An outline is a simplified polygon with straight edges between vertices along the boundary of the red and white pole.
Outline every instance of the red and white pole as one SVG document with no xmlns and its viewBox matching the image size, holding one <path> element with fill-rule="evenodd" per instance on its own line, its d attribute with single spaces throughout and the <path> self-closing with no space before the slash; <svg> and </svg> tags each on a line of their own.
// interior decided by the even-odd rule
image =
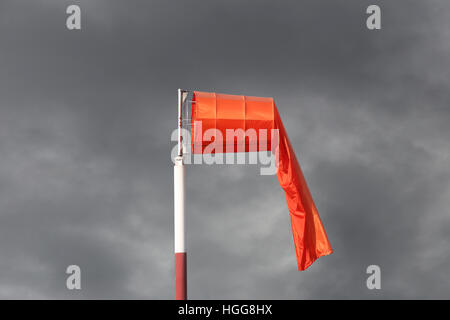
<svg viewBox="0 0 450 320">
<path fill-rule="evenodd" d="M 183 151 L 181 137 L 182 115 L 182 97 L 183 93 L 181 89 L 178 89 L 178 155 L 175 159 L 174 172 L 174 232 L 175 254 L 175 300 L 187 300 L 187 270 L 186 259 L 185 236 L 185 179 L 183 157 Z"/>
</svg>

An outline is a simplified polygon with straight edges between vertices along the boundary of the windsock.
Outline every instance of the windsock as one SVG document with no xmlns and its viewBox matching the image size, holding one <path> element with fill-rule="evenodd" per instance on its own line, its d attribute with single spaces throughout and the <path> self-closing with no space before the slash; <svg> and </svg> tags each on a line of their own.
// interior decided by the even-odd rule
<svg viewBox="0 0 450 320">
<path fill-rule="evenodd" d="M 192 96 L 191 117 L 191 141 L 193 154 L 265 151 L 271 151 L 276 157 L 278 182 L 285 192 L 286 199 L 291 221 L 298 268 L 301 271 L 306 269 L 319 257 L 331 254 L 333 252 L 318 212 L 287 134 L 282 122 L 273 98 L 267 98 L 210 93 L 194 91 Z M 226 130 L 235 133 L 228 135 Z M 241 138 L 235 132 L 240 132 Z M 277 144 L 272 140 L 277 138 Z M 205 135 L 209 136 L 206 140 Z"/>
</svg>

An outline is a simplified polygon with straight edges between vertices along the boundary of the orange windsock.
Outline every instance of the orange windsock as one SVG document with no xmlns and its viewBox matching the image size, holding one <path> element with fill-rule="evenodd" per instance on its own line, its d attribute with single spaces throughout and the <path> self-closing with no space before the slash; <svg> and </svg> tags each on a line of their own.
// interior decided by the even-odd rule
<svg viewBox="0 0 450 320">
<path fill-rule="evenodd" d="M 211 153 L 248 151 L 270 151 L 277 154 L 277 175 L 280 185 L 284 190 L 290 215 L 298 266 L 298 270 L 305 270 L 318 258 L 333 252 L 312 197 L 274 102 L 272 98 L 251 97 L 201 92 L 195 91 L 193 95 L 191 118 L 191 130 L 193 153 Z M 245 135 L 244 140 L 235 135 L 226 135 L 227 130 L 239 131 Z M 277 150 L 272 150 L 272 139 L 278 138 Z M 278 137 L 271 134 L 273 129 L 278 130 Z"/>
</svg>

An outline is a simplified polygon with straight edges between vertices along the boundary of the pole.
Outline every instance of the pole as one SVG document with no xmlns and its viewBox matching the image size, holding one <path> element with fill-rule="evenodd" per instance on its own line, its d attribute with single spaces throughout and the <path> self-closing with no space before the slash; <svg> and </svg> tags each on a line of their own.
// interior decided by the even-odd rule
<svg viewBox="0 0 450 320">
<path fill-rule="evenodd" d="M 184 200 L 184 190 L 185 186 L 184 179 L 184 165 L 181 157 L 177 157 L 175 161 L 174 172 L 174 182 L 175 204 L 175 212 L 174 217 L 175 227 L 175 275 L 176 291 L 175 298 L 178 300 L 186 300 L 187 298 L 186 260 L 185 237 Z"/>
<path fill-rule="evenodd" d="M 185 236 L 185 215 L 184 211 L 185 207 L 185 189 L 183 153 L 181 137 L 182 115 L 182 97 L 183 93 L 181 89 L 178 89 L 178 155 L 175 159 L 174 172 L 174 231 L 175 253 L 175 300 L 187 300 L 187 272 L 186 259 Z"/>
</svg>

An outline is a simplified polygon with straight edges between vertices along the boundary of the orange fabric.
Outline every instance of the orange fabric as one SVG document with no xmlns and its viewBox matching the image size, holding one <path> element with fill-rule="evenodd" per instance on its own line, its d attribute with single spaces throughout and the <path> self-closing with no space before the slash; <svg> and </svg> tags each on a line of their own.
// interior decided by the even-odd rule
<svg viewBox="0 0 450 320">
<path fill-rule="evenodd" d="M 263 98 L 200 92 L 194 92 L 192 107 L 191 125 L 193 148 L 193 153 L 204 153 L 207 146 L 211 144 L 210 138 L 205 139 L 205 131 L 218 129 L 222 134 L 224 140 L 220 140 L 214 133 L 216 147 L 211 153 L 218 152 L 218 147 L 226 153 L 227 146 L 239 151 L 269 151 L 271 142 L 270 129 L 274 129 L 274 103 L 272 98 Z M 242 129 L 244 132 L 251 128 L 256 130 L 256 136 L 247 136 L 244 143 L 239 143 L 237 137 L 230 141 L 226 140 L 226 129 Z M 259 129 L 266 129 L 270 131 L 265 137 L 261 138 Z M 195 121 L 201 121 L 201 128 L 195 125 Z"/>
<path fill-rule="evenodd" d="M 298 266 L 298 270 L 305 270 L 318 258 L 333 252 L 310 192 L 284 127 L 273 99 L 267 98 L 240 96 L 201 92 L 195 91 L 193 96 L 191 124 L 192 142 L 194 153 L 204 153 L 227 152 L 227 146 L 232 150 L 259 151 L 270 150 L 275 153 L 277 150 L 271 150 L 271 140 L 270 129 L 279 129 L 278 160 L 277 175 L 280 185 L 284 190 L 290 215 Z M 246 136 L 245 143 L 239 143 L 236 138 L 228 141 L 226 134 L 226 129 L 253 129 L 259 134 Z M 215 139 L 214 148 L 211 148 L 211 141 L 202 139 L 207 129 L 221 130 L 223 139 Z M 266 137 L 260 135 L 260 129 L 266 129 L 270 131 Z M 215 137 L 221 136 L 215 133 Z M 201 128 L 197 125 L 201 123 Z"/>
</svg>

